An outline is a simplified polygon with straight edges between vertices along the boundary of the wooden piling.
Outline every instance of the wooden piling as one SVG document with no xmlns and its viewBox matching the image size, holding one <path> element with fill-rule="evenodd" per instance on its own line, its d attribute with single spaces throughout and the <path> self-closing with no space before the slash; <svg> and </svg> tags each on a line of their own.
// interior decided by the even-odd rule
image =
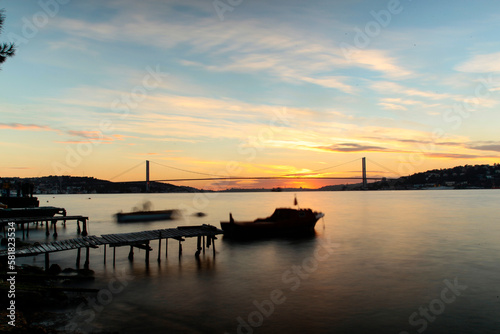
<svg viewBox="0 0 500 334">
<path fill-rule="evenodd" d="M 199 257 L 200 253 L 202 249 L 201 242 L 202 242 L 202 238 L 203 237 L 199 236 L 197 238 L 197 251 L 195 252 L 195 256 L 198 257 Z"/>
<path fill-rule="evenodd" d="M 88 235 L 87 230 L 87 220 L 85 219 L 83 219 L 83 227 L 82 236 L 86 236 Z"/>
<path fill-rule="evenodd" d="M 89 259 L 90 251 L 90 247 L 86 247 L 86 259 L 84 265 L 84 269 L 89 269 Z"/>
<path fill-rule="evenodd" d="M 104 244 L 104 264 L 106 264 L 106 244 Z"/>
<path fill-rule="evenodd" d="M 150 251 L 149 242 L 148 240 L 146 243 L 146 249 L 145 247 L 146 253 L 145 258 L 146 264 L 149 264 L 149 259 L 150 253 L 149 255 Z"/>
<path fill-rule="evenodd" d="M 167 260 L 168 258 L 168 238 L 166 238 L 165 243 L 165 256 Z"/>
<path fill-rule="evenodd" d="M 214 236 L 210 237 L 212 238 L 212 244 L 213 254 L 214 258 L 216 255 L 215 242 L 215 238 Z"/>
<path fill-rule="evenodd" d="M 128 257 L 129 260 L 133 260 L 134 257 L 133 246 L 130 246 L 130 251 Z"/>
<path fill-rule="evenodd" d="M 205 254 L 205 235 L 203 235 L 203 254 Z"/>
<path fill-rule="evenodd" d="M 49 230 L 49 226 L 48 219 L 45 224 L 46 228 L 46 236 L 49 236 L 50 234 Z"/>
<path fill-rule="evenodd" d="M 49 253 L 45 253 L 45 271 L 47 272 L 49 269 Z"/>
<path fill-rule="evenodd" d="M 57 222 L 58 221 L 54 220 L 52 222 L 54 229 L 53 227 L 54 231 L 53 236 L 56 237 L 58 236 L 57 229 Z"/>
<path fill-rule="evenodd" d="M 116 251 L 116 247 L 113 247 L 113 266 L 115 266 L 115 259 Z"/>
<path fill-rule="evenodd" d="M 179 239 L 179 258 L 182 254 L 182 243 Z"/>
<path fill-rule="evenodd" d="M 77 234 L 81 234 L 80 220 L 77 220 Z"/>
<path fill-rule="evenodd" d="M 77 251 L 77 255 L 76 266 L 78 270 L 80 267 L 80 262 L 81 252 L 81 248 L 78 248 Z"/>
<path fill-rule="evenodd" d="M 159 233 L 158 248 L 158 256 L 157 261 L 160 262 L 161 260 L 161 241 L 162 243 L 161 234 L 161 230 Z"/>
</svg>

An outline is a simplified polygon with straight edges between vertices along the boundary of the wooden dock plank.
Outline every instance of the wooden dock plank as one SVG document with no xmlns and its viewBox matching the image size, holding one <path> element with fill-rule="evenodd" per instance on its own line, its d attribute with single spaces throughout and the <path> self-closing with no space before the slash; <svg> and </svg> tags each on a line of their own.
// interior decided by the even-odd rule
<svg viewBox="0 0 500 334">
<path fill-rule="evenodd" d="M 58 251 L 62 250 L 60 245 L 58 241 L 55 241 L 51 243 L 53 246 L 54 247 L 58 250 L 60 250 Z"/>
<path fill-rule="evenodd" d="M 57 251 L 57 248 L 53 246 L 53 245 L 49 243 L 50 244 L 45 244 L 45 246 L 51 251 L 49 252 L 53 252 Z"/>
<path fill-rule="evenodd" d="M 202 225 L 198 226 L 186 226 L 182 227 L 165 229 L 135 232 L 126 233 L 108 234 L 100 236 L 90 236 L 64 240 L 60 240 L 16 250 L 16 255 L 21 256 L 28 256 L 46 253 L 75 249 L 85 247 L 91 247 L 95 248 L 100 245 L 115 245 L 119 246 L 130 245 L 143 245 L 152 240 L 157 240 L 161 234 L 162 239 L 171 238 L 181 240 L 197 236 L 213 236 L 224 233 L 223 231 L 213 226 L 207 225 Z M 88 219 L 88 217 L 78 216 L 56 217 L 39 217 L 31 221 L 56 220 L 69 220 L 76 217 L 80 219 Z M 0 251 L 0 258 L 8 255 L 7 249 Z M 12 219 L 6 219 L 6 221 L 12 221 Z"/>
</svg>

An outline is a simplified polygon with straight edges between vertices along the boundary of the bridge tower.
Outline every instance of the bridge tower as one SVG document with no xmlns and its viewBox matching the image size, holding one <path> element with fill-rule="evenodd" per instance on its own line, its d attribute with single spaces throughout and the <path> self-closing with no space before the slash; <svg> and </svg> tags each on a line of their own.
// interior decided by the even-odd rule
<svg viewBox="0 0 500 334">
<path fill-rule="evenodd" d="M 363 189 L 367 189 L 367 184 L 366 167 L 366 159 L 364 156 L 362 159 L 362 171 L 363 185 Z"/>
<path fill-rule="evenodd" d="M 149 164 L 149 160 L 146 160 L 146 192 L 150 192 L 150 181 Z"/>
</svg>

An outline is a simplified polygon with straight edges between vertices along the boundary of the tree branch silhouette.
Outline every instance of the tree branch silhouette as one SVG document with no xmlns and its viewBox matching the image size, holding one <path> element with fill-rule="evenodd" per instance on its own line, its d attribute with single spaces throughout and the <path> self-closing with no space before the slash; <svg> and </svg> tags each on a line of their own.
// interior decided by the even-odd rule
<svg viewBox="0 0 500 334">
<path fill-rule="evenodd" d="M 15 55 L 16 48 L 14 43 L 0 43 L 0 64 L 5 63 L 6 59 Z M 5 11 L 4 9 L 0 9 L 0 35 L 1 33 L 3 28 L 3 24 L 5 20 Z"/>
</svg>

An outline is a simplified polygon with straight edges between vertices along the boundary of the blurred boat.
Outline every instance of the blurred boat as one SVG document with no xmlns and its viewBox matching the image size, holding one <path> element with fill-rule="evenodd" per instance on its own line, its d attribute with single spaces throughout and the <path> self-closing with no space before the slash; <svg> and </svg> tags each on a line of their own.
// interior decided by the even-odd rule
<svg viewBox="0 0 500 334">
<path fill-rule="evenodd" d="M 266 218 L 260 218 L 253 221 L 235 221 L 231 213 L 229 222 L 220 222 L 224 235 L 240 237 L 278 236 L 291 234 L 300 235 L 310 234 L 314 232 L 314 228 L 317 221 L 325 215 L 323 213 L 314 211 L 307 209 L 277 208 L 272 215 Z"/>
<path fill-rule="evenodd" d="M 168 220 L 173 219 L 175 214 L 178 210 L 157 210 L 155 211 L 139 211 L 124 213 L 118 213 L 114 216 L 116 216 L 117 222 L 121 223 L 128 222 L 142 222 L 164 220 Z"/>
</svg>

